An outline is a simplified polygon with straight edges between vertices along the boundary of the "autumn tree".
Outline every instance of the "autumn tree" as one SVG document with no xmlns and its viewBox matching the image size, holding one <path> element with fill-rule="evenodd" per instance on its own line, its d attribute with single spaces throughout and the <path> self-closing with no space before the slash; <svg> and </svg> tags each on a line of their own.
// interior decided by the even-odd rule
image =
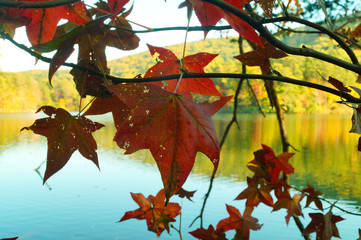
<svg viewBox="0 0 361 240">
<path fill-rule="evenodd" d="M 328 239 L 339 236 L 336 223 L 344 219 L 331 213 L 333 208 L 350 213 L 322 197 L 322 193 L 310 185 L 304 189 L 297 189 L 288 182 L 288 176 L 295 171 L 289 160 L 294 154 L 289 152 L 292 143 L 285 132 L 282 109 L 275 86 L 275 81 L 302 86 L 335 95 L 341 99 L 338 103 L 354 109 L 352 132 L 361 134 L 360 117 L 361 90 L 353 86 L 345 86 L 341 80 L 320 72 L 320 78 L 325 80 L 324 86 L 300 79 L 293 79 L 282 75 L 282 69 L 272 68 L 272 60 L 295 55 L 317 59 L 354 72 L 355 81 L 360 82 L 361 66 L 353 49 L 360 47 L 361 27 L 358 23 L 357 8 L 352 1 L 318 1 L 319 6 L 312 2 L 296 0 L 285 1 L 263 0 L 193 0 L 180 1 L 178 6 L 188 8 L 187 18 L 197 17 L 202 26 L 191 26 L 169 29 L 153 29 L 141 23 L 135 23 L 127 20 L 133 9 L 128 4 L 129 0 L 101 0 L 94 4 L 79 0 L 25 1 L 2 0 L 0 4 L 0 35 L 5 39 L 41 61 L 49 63 L 49 85 L 60 66 L 68 66 L 79 96 L 80 107 L 77 115 L 72 115 L 65 109 L 48 106 L 41 106 L 37 112 L 43 112 L 49 117 L 38 119 L 30 126 L 22 128 L 46 137 L 48 141 L 47 165 L 43 180 L 47 181 L 50 177 L 63 168 L 77 149 L 84 158 L 91 160 L 98 168 L 97 143 L 91 134 L 105 125 L 91 120 L 87 116 L 112 113 L 116 130 L 114 140 L 125 154 L 131 154 L 141 149 L 149 149 L 158 166 L 164 186 L 157 194 L 146 197 L 140 193 L 131 193 L 131 197 L 139 205 L 139 209 L 126 212 L 120 222 L 133 218 L 146 221 L 148 229 L 160 236 L 164 230 L 176 229 L 182 240 L 182 232 L 171 224 L 181 212 L 181 205 L 169 201 L 174 194 L 191 199 L 194 193 L 182 188 L 193 167 L 197 152 L 203 152 L 209 159 L 214 167 L 210 180 L 210 185 L 198 217 L 201 226 L 189 233 L 199 239 L 226 239 L 225 231 L 236 230 L 235 239 L 250 239 L 250 230 L 260 230 L 262 226 L 251 214 L 259 204 L 265 204 L 275 211 L 283 208 L 287 209 L 286 224 L 293 218 L 305 239 L 309 239 L 309 234 L 316 231 L 317 239 Z M 220 150 L 232 124 L 237 124 L 238 102 L 243 83 L 247 83 L 252 88 L 252 79 L 262 79 L 271 104 L 277 115 L 284 153 L 277 154 L 266 145 L 254 152 L 254 158 L 247 166 L 254 175 L 247 178 L 247 188 L 234 196 L 236 200 L 246 199 L 243 214 L 235 206 L 225 205 L 230 217 L 219 221 L 216 226 L 203 227 L 203 214 L 219 162 L 227 159 L 220 160 Z M 166 48 L 148 45 L 150 54 L 156 58 L 156 63 L 145 72 L 130 78 L 120 78 L 112 75 L 107 63 L 106 48 L 113 47 L 123 50 L 131 50 L 138 47 L 139 40 L 138 33 L 173 30 L 203 31 L 206 39 L 208 31 L 230 29 L 238 31 L 240 55 L 234 57 L 239 61 L 239 73 L 205 73 L 204 69 L 218 54 L 202 52 L 187 56 L 177 56 Z M 350 57 L 348 61 L 322 53 L 308 46 L 291 46 L 279 41 L 278 34 L 297 34 L 301 33 L 327 35 Z M 232 98 L 233 104 L 233 117 L 219 143 L 211 117 Z M 224 96 L 222 89 L 213 82 L 215 78 L 235 78 L 239 80 L 232 96 Z M 309 214 L 312 220 L 305 228 L 298 216 L 303 216 L 301 203 L 306 198 L 305 208 L 314 203 L 319 212 Z M 28 38 L 32 46 L 29 48 L 13 40 L 15 29 L 25 25 Z M 75 48 L 79 48 L 77 64 L 67 63 Z M 318 17 L 319 25 L 307 13 L 317 11 L 325 15 Z M 298 31 L 291 28 L 291 22 L 307 26 L 306 30 Z M 259 67 L 262 74 L 247 74 L 247 67 Z M 141 31 L 132 30 L 134 24 L 146 28 Z M 53 58 L 44 57 L 43 53 L 54 52 Z M 221 20 L 229 24 L 220 26 L 216 24 Z M 326 213 L 323 204 L 331 205 Z M 347 20 L 340 19 L 339 16 L 348 16 Z M 245 46 L 249 46 L 250 51 L 245 52 Z M 361 137 L 358 147 L 361 152 Z M 290 189 L 299 192 L 293 195 Z"/>
</svg>

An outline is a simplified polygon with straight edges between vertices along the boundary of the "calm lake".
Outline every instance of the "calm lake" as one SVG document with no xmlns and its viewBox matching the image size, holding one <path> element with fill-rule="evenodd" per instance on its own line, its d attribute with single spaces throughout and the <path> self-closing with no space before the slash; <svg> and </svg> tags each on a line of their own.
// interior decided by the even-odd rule
<svg viewBox="0 0 361 240">
<path fill-rule="evenodd" d="M 31 125 L 37 116 L 33 114 L 0 114 L 0 238 L 19 236 L 19 240 L 62 240 L 73 239 L 82 240 L 157 239 L 155 233 L 147 231 L 146 222 L 132 219 L 124 222 L 117 223 L 126 211 L 135 210 L 139 206 L 131 199 L 130 192 L 155 195 L 163 186 L 155 163 L 146 149 L 126 157 L 112 140 L 115 133 L 111 116 L 92 118 L 108 126 L 95 133 L 95 138 L 98 143 L 98 153 L 101 171 L 90 161 L 85 159 L 77 151 L 72 157 L 67 165 L 43 185 L 42 178 L 44 173 L 47 148 L 46 138 L 27 131 L 19 132 L 22 127 Z M 324 193 L 324 197 L 331 200 L 339 199 L 338 204 L 349 211 L 360 213 L 361 199 L 361 153 L 357 151 L 358 135 L 349 133 L 351 126 L 351 116 L 299 116 L 291 115 L 286 118 L 287 131 L 291 144 L 299 151 L 290 161 L 295 168 L 295 173 L 290 179 L 290 183 L 300 188 L 306 187 L 308 182 Z M 259 115 L 239 115 L 239 129 L 234 126 L 221 153 L 221 161 L 217 177 L 205 211 L 204 227 L 215 226 L 219 220 L 228 217 L 225 204 L 235 206 L 243 212 L 245 201 L 232 201 L 246 186 L 246 177 L 252 173 L 245 166 L 253 157 L 253 152 L 261 148 L 261 143 L 271 146 L 277 154 L 281 153 L 281 145 L 275 116 L 269 115 L 265 118 Z M 208 188 L 212 165 L 207 158 L 199 153 L 193 170 L 184 187 L 187 190 L 197 190 L 192 202 L 175 197 L 170 200 L 182 204 L 182 227 L 183 239 L 196 239 L 187 233 L 199 227 L 199 221 L 189 229 L 189 225 L 199 213 L 204 195 Z M 271 208 L 260 205 L 253 214 L 263 226 L 260 231 L 251 232 L 251 239 L 303 239 L 293 220 L 287 226 L 285 222 L 286 209 L 271 213 Z M 334 214 L 341 216 L 347 220 L 337 223 L 342 239 L 358 239 L 358 228 L 361 228 L 361 217 L 345 214 L 334 208 Z M 217 132 L 222 134 L 231 115 L 220 114 L 214 117 Z M 179 239 L 177 232 L 172 229 L 169 236 L 165 231 L 159 239 Z M 308 212 L 316 212 L 309 208 L 304 210 L 305 218 L 301 218 L 305 226 L 309 223 Z M 178 227 L 179 217 L 174 225 Z M 227 237 L 234 237 L 232 231 Z"/>
</svg>

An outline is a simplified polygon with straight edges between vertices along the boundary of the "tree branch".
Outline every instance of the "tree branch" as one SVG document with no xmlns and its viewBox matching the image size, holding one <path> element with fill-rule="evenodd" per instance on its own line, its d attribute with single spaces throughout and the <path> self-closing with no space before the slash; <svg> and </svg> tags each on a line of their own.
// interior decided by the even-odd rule
<svg viewBox="0 0 361 240">
<path fill-rule="evenodd" d="M 127 30 L 132 32 L 135 33 L 148 33 L 166 31 L 172 31 L 183 30 L 187 30 L 187 27 L 181 26 L 177 26 L 179 27 L 169 27 L 157 28 L 153 28 L 150 30 L 132 30 L 128 28 L 122 28 L 123 30 Z M 224 30 L 229 30 L 233 28 L 229 26 L 192 26 L 194 27 L 189 27 L 188 30 L 189 32 L 196 31 L 208 31 L 215 30 L 219 31 Z M 115 26 L 110 26 L 113 27 Z"/>
<path fill-rule="evenodd" d="M 354 72 L 361 75 L 361 65 L 357 64 L 353 64 L 323 53 L 305 47 L 301 48 L 290 47 L 279 40 L 272 35 L 268 30 L 268 29 L 263 26 L 262 23 L 254 19 L 239 9 L 232 5 L 224 1 L 220 0 L 202 0 L 205 2 L 212 4 L 221 8 L 222 9 L 227 11 L 236 16 L 247 23 L 260 33 L 260 35 L 268 41 L 274 46 L 280 49 L 289 54 L 298 55 L 300 56 L 311 57 L 325 61 Z"/>
<path fill-rule="evenodd" d="M 345 41 L 338 36 L 338 35 L 326 28 L 322 26 L 306 20 L 295 17 L 289 16 L 285 16 L 287 17 L 282 17 L 270 19 L 266 19 L 262 21 L 262 23 L 266 23 L 287 22 L 297 22 L 310 27 L 318 30 L 321 32 L 326 34 L 336 41 L 345 51 L 349 56 L 353 64 L 358 64 L 359 62 L 355 54 L 351 48 L 347 45 Z"/>
<path fill-rule="evenodd" d="M 0 3 L 0 7 L 7 7 L 23 9 L 38 9 L 49 8 L 54 7 L 61 6 L 77 2 L 81 1 L 79 0 L 62 0 L 42 1 L 38 2 L 30 1 L 17 1 L 5 0 L 1 0 Z"/>
<path fill-rule="evenodd" d="M 360 104 L 361 103 L 361 99 L 356 98 L 349 94 L 344 92 L 318 84 L 281 76 L 268 75 L 248 74 L 224 73 L 184 73 L 182 78 L 234 78 L 259 79 L 282 82 L 288 83 L 296 85 L 303 86 L 315 89 L 335 95 L 340 97 L 349 102 Z M 122 78 L 109 75 L 105 75 L 107 79 L 112 81 L 114 84 L 129 83 L 151 82 L 160 81 L 179 79 L 180 74 L 175 74 L 177 75 L 172 75 L 156 77 L 142 78 Z M 22 49 L 40 60 L 46 62 L 50 64 L 51 58 L 45 57 L 33 51 L 24 45 L 16 42 L 11 37 L 7 35 L 0 35 L 5 38 L 21 49 Z M 69 67 L 78 69 L 82 71 L 86 71 L 90 74 L 97 75 L 95 76 L 105 77 L 102 73 L 94 71 L 90 69 L 71 63 L 65 63 L 62 65 Z"/>
<path fill-rule="evenodd" d="M 248 74 L 224 73 L 184 73 L 182 78 L 239 78 L 256 79 L 260 79 L 274 81 L 283 82 L 301 86 L 303 86 L 323 91 L 340 97 L 349 102 L 356 103 L 361 103 L 361 99 L 356 98 L 349 94 L 344 92 L 341 92 L 335 89 L 331 88 L 318 84 L 295 79 L 281 76 L 268 75 Z M 177 75 L 173 75 L 157 77 L 141 78 L 136 79 L 130 78 L 119 78 L 110 76 L 110 77 L 114 83 L 119 84 L 129 82 L 150 82 L 157 81 L 172 80 L 177 79 L 181 76 L 178 73 Z"/>
</svg>

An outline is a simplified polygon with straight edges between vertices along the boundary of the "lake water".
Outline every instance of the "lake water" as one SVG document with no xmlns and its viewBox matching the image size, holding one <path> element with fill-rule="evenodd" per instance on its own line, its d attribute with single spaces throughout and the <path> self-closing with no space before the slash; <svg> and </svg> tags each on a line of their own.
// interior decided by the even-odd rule
<svg viewBox="0 0 361 240">
<path fill-rule="evenodd" d="M 65 167 L 42 185 L 42 176 L 45 170 L 45 162 L 47 149 L 46 138 L 27 132 L 18 132 L 22 127 L 31 125 L 37 116 L 32 114 L 0 114 L 0 238 L 19 236 L 19 240 L 61 240 L 73 239 L 82 240 L 157 239 L 155 234 L 147 231 L 146 221 L 133 220 L 117 223 L 126 211 L 138 209 L 138 205 L 131 199 L 130 192 L 155 195 L 162 187 L 160 176 L 150 154 L 145 150 L 132 155 L 125 156 L 112 140 L 115 132 L 109 116 L 96 119 L 108 126 L 95 133 L 95 137 L 98 142 L 98 152 L 101 171 L 90 161 L 85 159 L 76 152 Z M 307 181 L 324 193 L 324 197 L 330 199 L 339 199 L 338 204 L 349 211 L 360 213 L 361 199 L 361 155 L 357 150 L 358 135 L 347 133 L 351 127 L 351 116 L 287 116 L 286 123 L 290 142 L 299 151 L 290 161 L 295 168 L 295 173 L 290 179 L 291 184 L 301 188 L 307 186 Z M 216 225 L 219 220 L 228 217 L 226 210 L 225 203 L 232 205 L 243 211 L 245 201 L 232 201 L 246 186 L 245 179 L 250 173 L 246 167 L 247 162 L 252 160 L 254 151 L 260 149 L 262 143 L 272 147 L 277 154 L 282 150 L 275 116 L 270 115 L 265 118 L 258 115 L 239 115 L 240 130 L 233 128 L 221 153 L 221 161 L 218 174 L 204 214 L 204 226 L 211 224 Z M 204 195 L 208 187 L 212 165 L 208 159 L 199 154 L 192 172 L 184 187 L 188 190 L 197 190 L 192 202 L 174 197 L 170 201 L 182 204 L 182 227 L 183 239 L 194 239 L 188 232 L 199 228 L 199 220 L 192 228 L 188 226 L 199 213 Z M 264 225 L 260 231 L 251 232 L 251 239 L 303 239 L 292 220 L 287 228 L 285 221 L 286 211 L 282 210 L 272 213 L 269 207 L 258 206 L 253 214 Z M 357 229 L 361 227 L 361 217 L 345 214 L 335 209 L 334 214 L 340 215 L 347 220 L 337 223 L 342 239 L 354 239 L 358 237 Z M 218 133 L 223 133 L 230 115 L 215 115 L 214 120 Z M 159 239 L 180 239 L 175 231 L 171 230 L 170 235 L 164 232 Z M 303 222 L 306 226 L 310 220 L 307 213 L 315 210 L 305 209 Z M 233 232 L 227 236 L 233 238 Z M 179 217 L 175 225 L 179 225 Z M 33 170 L 40 166 L 39 171 Z"/>
</svg>

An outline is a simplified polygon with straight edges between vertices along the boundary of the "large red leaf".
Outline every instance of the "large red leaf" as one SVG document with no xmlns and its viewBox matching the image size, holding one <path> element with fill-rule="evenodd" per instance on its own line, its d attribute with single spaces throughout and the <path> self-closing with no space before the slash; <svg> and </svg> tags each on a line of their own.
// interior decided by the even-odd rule
<svg viewBox="0 0 361 240">
<path fill-rule="evenodd" d="M 85 117 L 73 116 L 65 110 L 60 108 L 56 108 L 49 106 L 42 106 L 37 112 L 43 111 L 49 117 L 36 120 L 30 127 L 25 127 L 21 130 L 31 130 L 35 133 L 47 137 L 48 142 L 47 163 L 46 171 L 44 177 L 44 182 L 66 165 L 72 154 L 77 150 L 86 158 L 90 160 L 99 167 L 97 153 L 96 154 L 97 145 L 92 135 L 91 134 L 105 125 L 95 122 L 93 122 Z"/>
<path fill-rule="evenodd" d="M 180 214 L 181 206 L 177 203 L 169 203 L 165 206 L 165 192 L 162 188 L 155 197 L 151 195 L 145 198 L 143 194 L 139 193 L 131 193 L 133 200 L 141 207 L 133 211 L 129 211 L 124 214 L 120 221 L 124 221 L 133 218 L 140 220 L 146 219 L 148 230 L 157 233 L 158 238 L 165 229 L 169 232 L 169 222 L 175 221 L 174 218 Z"/>
<path fill-rule="evenodd" d="M 17 16 L 22 16 L 26 17 L 31 20 L 27 26 L 26 24 L 26 29 L 29 40 L 32 45 L 35 45 L 46 42 L 51 40 L 55 34 L 58 23 L 61 19 L 66 19 L 78 25 L 85 24 L 92 19 L 91 18 L 83 2 L 77 2 L 70 4 L 66 5 L 57 7 L 41 9 L 27 9 L 21 10 L 13 9 L 8 12 L 12 15 Z M 31 1 L 37 1 L 41 2 L 42 0 L 31 0 Z M 30 1 L 30 0 L 25 0 L 26 1 Z"/>
<path fill-rule="evenodd" d="M 130 154 L 141 149 L 150 149 L 161 173 L 167 199 L 168 199 L 179 190 L 186 180 L 193 166 L 197 151 L 201 152 L 208 156 L 213 164 L 216 170 L 218 166 L 219 156 L 219 145 L 218 140 L 211 117 L 215 113 L 232 97 L 223 97 L 218 101 L 211 103 L 206 102 L 198 104 L 186 97 L 169 92 L 153 84 L 125 84 L 108 87 L 117 97 L 129 107 L 130 111 L 128 118 L 121 123 L 118 129 L 114 139 L 120 147 L 126 150 L 125 154 Z"/>
<path fill-rule="evenodd" d="M 209 64 L 218 54 L 200 53 L 184 57 L 184 66 L 182 66 L 180 61 L 173 52 L 167 49 L 159 47 L 148 45 L 149 50 L 152 55 L 158 52 L 159 56 L 158 59 L 159 59 L 158 63 L 152 67 L 145 73 L 145 77 L 151 77 L 164 76 L 176 74 L 181 74 L 180 68 L 183 67 L 187 72 L 191 72 L 204 73 L 203 68 Z M 223 96 L 217 89 L 213 81 L 209 78 L 189 78 L 185 79 L 182 79 L 178 87 L 177 92 L 189 92 L 196 93 L 208 96 Z M 175 90 L 178 80 L 168 80 L 165 89 L 172 92 Z M 155 82 L 154 84 L 159 86 L 163 86 L 163 83 L 159 82 Z"/>
</svg>

